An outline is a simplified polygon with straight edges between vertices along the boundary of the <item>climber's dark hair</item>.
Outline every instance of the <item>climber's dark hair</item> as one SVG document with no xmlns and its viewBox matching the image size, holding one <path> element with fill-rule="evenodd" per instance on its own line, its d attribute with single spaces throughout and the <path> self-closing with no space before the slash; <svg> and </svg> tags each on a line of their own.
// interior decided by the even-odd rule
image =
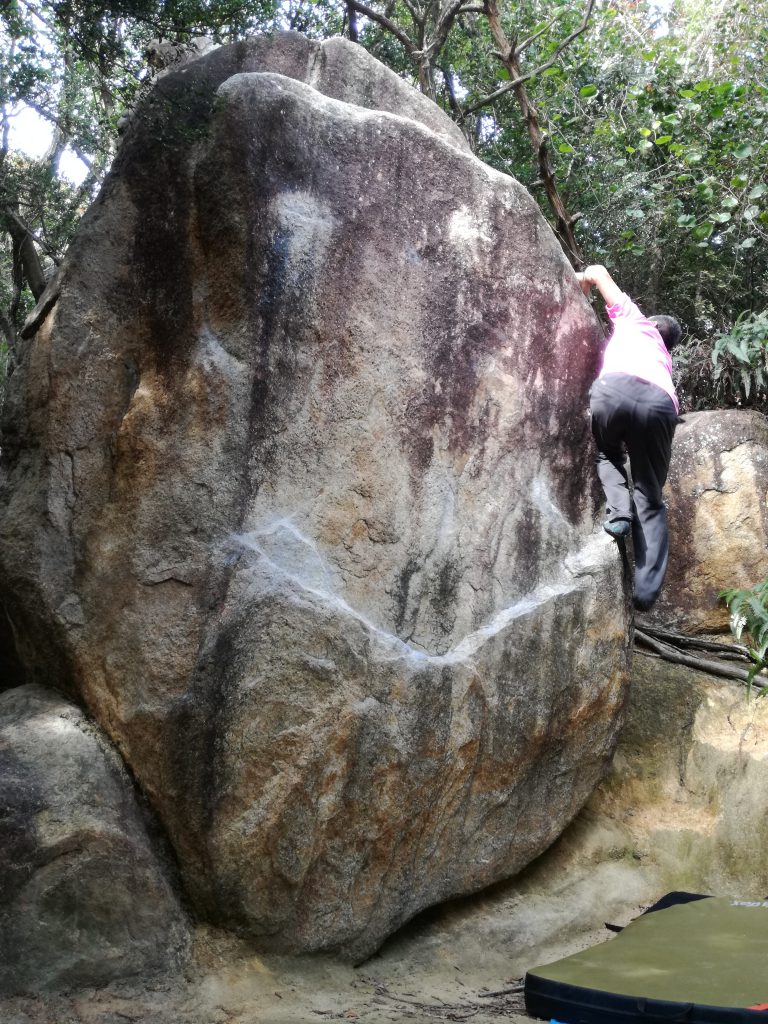
<svg viewBox="0 0 768 1024">
<path fill-rule="evenodd" d="M 667 350 L 671 352 L 674 347 L 678 344 L 682 336 L 682 329 L 678 321 L 673 317 L 666 315 L 656 315 L 649 318 L 652 323 L 656 326 L 665 344 Z"/>
</svg>

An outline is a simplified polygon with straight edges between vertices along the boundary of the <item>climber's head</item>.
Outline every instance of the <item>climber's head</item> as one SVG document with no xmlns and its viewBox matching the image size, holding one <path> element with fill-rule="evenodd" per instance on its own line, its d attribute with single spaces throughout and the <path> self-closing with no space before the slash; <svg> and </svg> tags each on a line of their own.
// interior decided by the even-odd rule
<svg viewBox="0 0 768 1024">
<path fill-rule="evenodd" d="M 673 317 L 666 315 L 656 315 L 649 318 L 651 322 L 655 325 L 661 336 L 668 351 L 672 351 L 674 347 L 678 344 L 682 336 L 682 329 L 678 321 Z"/>
</svg>

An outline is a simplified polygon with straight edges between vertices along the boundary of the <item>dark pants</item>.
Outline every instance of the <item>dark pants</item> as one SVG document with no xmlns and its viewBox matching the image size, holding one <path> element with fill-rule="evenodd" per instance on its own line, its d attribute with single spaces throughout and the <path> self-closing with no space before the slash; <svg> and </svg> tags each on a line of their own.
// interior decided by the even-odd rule
<svg viewBox="0 0 768 1024">
<path fill-rule="evenodd" d="M 593 434 L 598 450 L 596 462 L 598 473 L 607 501 L 608 521 L 627 519 L 631 520 L 635 562 L 635 605 L 642 609 L 650 607 L 657 598 L 663 583 L 668 561 L 668 539 L 667 518 L 662 493 L 670 462 L 672 441 L 677 421 L 677 414 L 671 398 L 660 387 L 633 376 L 619 373 L 606 375 L 594 382 L 590 394 Z M 626 454 L 629 456 L 634 494 L 630 491 L 626 467 Z"/>
</svg>

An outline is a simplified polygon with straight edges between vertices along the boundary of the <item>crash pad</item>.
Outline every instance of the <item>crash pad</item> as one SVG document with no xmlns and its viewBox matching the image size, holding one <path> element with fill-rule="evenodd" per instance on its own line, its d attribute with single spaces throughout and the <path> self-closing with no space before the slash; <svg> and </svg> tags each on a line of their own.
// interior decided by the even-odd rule
<svg viewBox="0 0 768 1024">
<path fill-rule="evenodd" d="M 626 927 L 615 938 L 551 964 L 528 971 L 525 983 L 526 1010 L 533 1016 L 559 1020 L 565 1024 L 617 1024 L 621 1022 L 686 1021 L 692 1024 L 726 1024 L 758 1020 L 762 1013 L 768 1023 L 768 901 L 751 901 L 717 897 L 688 899 L 678 904 L 668 898 Z"/>
</svg>

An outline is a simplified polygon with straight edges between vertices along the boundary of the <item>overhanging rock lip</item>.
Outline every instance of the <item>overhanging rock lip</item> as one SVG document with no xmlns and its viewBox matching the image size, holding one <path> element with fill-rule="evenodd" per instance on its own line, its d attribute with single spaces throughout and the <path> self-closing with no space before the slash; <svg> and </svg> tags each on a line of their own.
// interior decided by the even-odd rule
<svg viewBox="0 0 768 1024">
<path fill-rule="evenodd" d="M 433 144 L 447 146 L 454 156 L 467 160 L 479 171 L 484 172 L 489 180 L 502 181 L 508 185 L 512 182 L 521 196 L 526 197 L 535 208 L 536 203 L 524 187 L 513 177 L 500 171 L 481 160 L 470 150 L 459 147 L 445 134 L 415 118 L 379 108 L 368 107 L 330 96 L 312 85 L 279 73 L 270 71 L 242 71 L 229 76 L 216 88 L 216 96 L 225 99 L 237 96 L 243 85 L 254 86 L 258 81 L 271 84 L 275 90 L 289 93 L 317 107 L 324 107 L 331 116 L 353 117 L 361 121 L 381 121 L 401 128 L 405 125 L 421 134 Z"/>
<path fill-rule="evenodd" d="M 268 71 L 240 71 L 226 78 L 216 89 L 216 96 L 226 97 L 230 93 L 236 96 L 244 85 L 251 87 L 261 83 L 270 84 L 275 90 L 293 94 L 314 104 L 331 108 L 340 114 L 366 119 L 392 121 L 398 125 L 406 124 L 417 127 L 422 132 L 448 145 L 452 145 L 448 138 L 429 126 L 411 117 L 378 108 L 366 107 L 360 104 L 330 96 L 315 86 L 276 72 Z M 463 155 L 481 163 L 471 152 L 456 150 Z"/>
</svg>

